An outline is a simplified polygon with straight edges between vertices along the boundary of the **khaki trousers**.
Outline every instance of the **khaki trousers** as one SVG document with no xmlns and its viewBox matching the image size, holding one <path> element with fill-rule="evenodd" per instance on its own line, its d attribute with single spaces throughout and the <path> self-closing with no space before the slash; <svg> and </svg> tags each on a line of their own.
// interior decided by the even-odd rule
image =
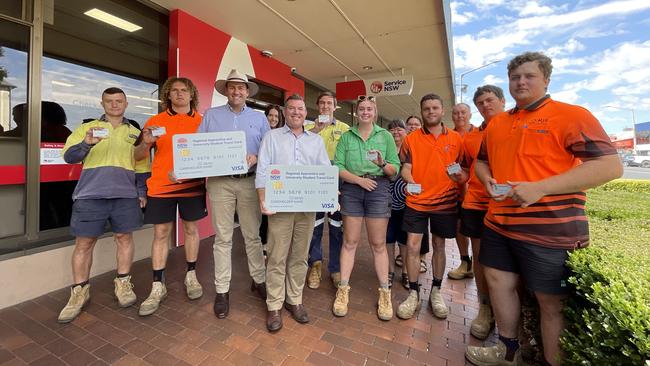
<svg viewBox="0 0 650 366">
<path fill-rule="evenodd" d="M 259 235 L 259 229 L 261 222 L 261 214 L 258 197 L 254 184 L 255 176 L 244 178 L 220 177 L 209 177 L 207 187 L 211 208 L 212 222 L 216 233 L 213 248 L 216 293 L 227 293 L 229 289 L 232 273 L 232 242 L 235 211 L 238 215 L 240 226 L 245 245 L 250 275 L 256 283 L 265 283 L 265 268 L 262 245 Z"/>
<path fill-rule="evenodd" d="M 267 300 L 266 301 L 268 311 L 280 310 L 284 302 L 286 293 L 286 302 L 292 305 L 302 304 L 302 295 L 308 266 L 307 261 L 309 246 L 313 232 L 316 213 L 310 212 L 308 213 L 279 213 L 269 216 L 267 252 L 268 259 L 266 273 Z"/>
</svg>

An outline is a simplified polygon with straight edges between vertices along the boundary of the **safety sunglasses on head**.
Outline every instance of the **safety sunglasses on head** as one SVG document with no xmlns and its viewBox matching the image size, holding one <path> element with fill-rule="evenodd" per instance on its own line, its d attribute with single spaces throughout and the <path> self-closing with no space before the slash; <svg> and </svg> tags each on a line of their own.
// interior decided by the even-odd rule
<svg viewBox="0 0 650 366">
<path fill-rule="evenodd" d="M 361 102 L 366 101 L 366 100 L 371 102 L 375 102 L 375 96 L 358 95 L 357 102 Z"/>
</svg>

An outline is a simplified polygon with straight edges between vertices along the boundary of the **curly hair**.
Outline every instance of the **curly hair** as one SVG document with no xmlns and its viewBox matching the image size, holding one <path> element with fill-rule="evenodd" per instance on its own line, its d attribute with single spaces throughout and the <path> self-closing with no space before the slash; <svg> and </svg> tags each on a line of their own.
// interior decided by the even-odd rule
<svg viewBox="0 0 650 366">
<path fill-rule="evenodd" d="M 193 82 L 190 79 L 182 77 L 169 77 L 165 82 L 160 90 L 160 95 L 161 105 L 164 110 L 171 108 L 171 104 L 170 95 L 171 89 L 174 83 L 179 82 L 183 83 L 190 91 L 190 106 L 192 110 L 196 111 L 198 107 L 199 101 L 199 94 L 197 89 Z"/>
<path fill-rule="evenodd" d="M 553 67 L 552 64 L 552 60 L 547 56 L 540 52 L 526 52 L 513 58 L 508 64 L 507 69 L 509 77 L 511 72 L 520 66 L 525 63 L 530 62 L 536 61 L 540 70 L 544 74 L 544 79 L 548 80 L 551 75 Z"/>
</svg>

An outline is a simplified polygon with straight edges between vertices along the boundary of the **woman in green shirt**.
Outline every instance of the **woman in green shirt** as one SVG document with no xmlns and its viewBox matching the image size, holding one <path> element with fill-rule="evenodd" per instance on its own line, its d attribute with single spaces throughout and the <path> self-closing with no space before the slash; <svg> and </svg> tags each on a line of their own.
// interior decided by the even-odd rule
<svg viewBox="0 0 650 366">
<path fill-rule="evenodd" d="M 380 284 L 377 316 L 383 320 L 390 320 L 393 315 L 390 289 L 388 285 L 388 258 L 385 240 L 388 221 L 391 213 L 391 199 L 389 178 L 397 174 L 399 169 L 399 160 L 394 140 L 389 132 L 375 124 L 378 114 L 374 97 L 359 96 L 356 108 L 358 124 L 342 135 L 337 147 L 334 164 L 339 167 L 339 174 L 343 182 L 340 188 L 341 194 L 341 213 L 343 217 L 344 235 L 340 259 L 341 277 L 333 307 L 333 313 L 337 316 L 347 315 L 350 289 L 349 280 L 354 264 L 355 253 L 361 237 L 362 225 L 365 219 L 368 240 L 372 250 L 375 269 Z"/>
</svg>

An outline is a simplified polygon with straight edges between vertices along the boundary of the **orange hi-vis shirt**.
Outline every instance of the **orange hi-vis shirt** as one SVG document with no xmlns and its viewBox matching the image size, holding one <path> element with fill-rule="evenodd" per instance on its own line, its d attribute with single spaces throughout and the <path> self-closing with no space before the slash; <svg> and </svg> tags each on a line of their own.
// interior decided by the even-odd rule
<svg viewBox="0 0 650 366">
<path fill-rule="evenodd" d="M 469 177 L 465 194 L 462 205 L 462 208 L 476 210 L 487 211 L 490 198 L 484 186 L 477 177 L 474 170 L 475 163 L 480 149 L 484 129 L 488 125 L 484 122 L 480 128 L 474 128 L 463 137 L 464 152 L 461 166 L 469 171 Z"/>
<path fill-rule="evenodd" d="M 488 162 L 492 175 L 498 183 L 515 182 L 533 182 L 564 173 L 580 164 L 582 160 L 587 160 L 617 153 L 599 122 L 589 111 L 581 107 L 554 101 L 548 95 L 524 109 L 517 108 L 493 117 L 485 131 L 478 159 Z M 579 191 L 566 194 L 547 196 L 526 208 L 521 208 L 518 203 L 510 199 L 499 202 L 491 200 L 484 223 L 489 228 L 507 237 L 547 247 L 567 249 L 572 249 L 588 245 L 589 238 L 588 221 L 585 213 L 586 193 Z"/>
<path fill-rule="evenodd" d="M 421 185 L 421 194 L 407 195 L 406 200 L 406 205 L 414 210 L 432 213 L 449 213 L 456 212 L 459 195 L 459 189 L 456 183 L 447 176 L 447 166 L 456 162 L 460 162 L 462 155 L 462 137 L 456 132 L 444 126 L 442 132 L 437 138 L 423 127 L 406 136 L 401 148 L 400 157 L 402 163 L 411 164 L 411 173 L 415 182 Z"/>
<path fill-rule="evenodd" d="M 477 128 L 471 124 L 469 124 L 469 128 L 467 131 L 454 128 L 454 131 L 458 132 L 463 140 L 464 142 L 465 137 L 469 134 L 476 130 Z M 462 203 L 466 194 L 468 186 L 467 187 L 467 182 L 460 184 L 458 184 L 459 192 L 459 202 L 461 202 Z"/>
<path fill-rule="evenodd" d="M 172 139 L 174 135 L 178 134 L 195 133 L 197 130 L 202 118 L 198 112 L 192 111 L 188 114 L 179 114 L 170 109 L 149 119 L 144 126 L 145 128 L 150 126 L 165 127 L 166 131 L 165 135 L 160 136 L 153 146 L 154 152 L 153 160 L 151 169 L 152 173 L 150 178 L 147 180 L 148 196 L 164 198 L 171 197 L 188 197 L 199 196 L 205 194 L 205 179 L 201 178 L 184 180 L 182 183 L 174 183 L 170 181 L 168 175 L 169 171 L 173 170 L 173 152 Z"/>
</svg>

